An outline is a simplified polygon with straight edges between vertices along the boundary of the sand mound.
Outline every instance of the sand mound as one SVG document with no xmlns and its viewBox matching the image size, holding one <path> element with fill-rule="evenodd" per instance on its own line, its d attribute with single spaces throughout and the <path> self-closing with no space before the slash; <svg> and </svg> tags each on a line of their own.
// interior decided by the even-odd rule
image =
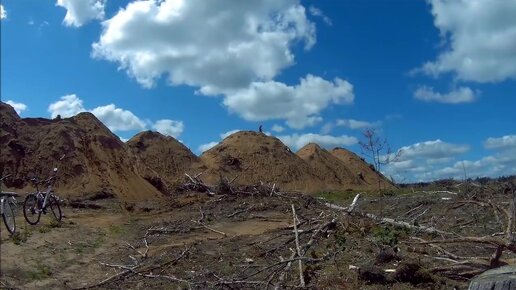
<svg viewBox="0 0 516 290">
<path fill-rule="evenodd" d="M 350 189 L 362 188 L 365 184 L 359 177 L 357 173 L 353 173 L 342 161 L 323 148 L 316 144 L 312 143 L 306 145 L 297 152 L 298 156 L 308 163 L 314 173 L 320 180 L 324 182 L 325 186 L 324 190 L 333 191 L 340 191 Z"/>
<path fill-rule="evenodd" d="M 140 158 L 142 162 L 157 173 L 170 184 L 175 184 L 184 180 L 184 173 L 188 173 L 192 171 L 192 167 L 198 167 L 201 160 L 184 145 L 172 137 L 165 136 L 157 132 L 146 131 L 138 134 L 129 140 L 126 144 L 132 152 Z"/>
<path fill-rule="evenodd" d="M 50 120 L 41 118 L 20 118 L 9 105 L 2 103 L 1 108 L 2 115 L 1 142 L 2 150 L 0 160 L 0 168 L 2 175 L 10 173 L 15 176 L 5 184 L 10 187 L 27 190 L 29 185 L 28 178 L 34 175 L 44 178 L 48 177 L 54 165 L 59 168 L 59 178 L 56 184 L 56 191 L 59 195 L 67 197 L 82 197 L 93 194 L 107 196 L 112 195 L 125 200 L 139 200 L 161 196 L 160 192 L 141 176 L 135 162 L 136 157 L 131 154 L 120 140 L 91 113 L 81 113 L 71 118 Z M 66 157 L 63 161 L 57 162 L 64 153 Z"/>
<path fill-rule="evenodd" d="M 205 166 L 206 170 L 202 177 L 208 183 L 216 183 L 219 179 L 219 173 L 230 179 L 238 176 L 236 183 L 241 184 L 255 184 L 261 181 L 265 183 L 275 183 L 280 186 L 284 190 L 299 190 L 313 192 L 325 186 L 312 172 L 310 166 L 295 154 L 277 138 L 268 136 L 264 134 L 250 131 L 242 131 L 233 134 L 226 138 L 220 143 L 201 155 L 201 159 Z"/>
<path fill-rule="evenodd" d="M 386 178 L 382 174 L 377 172 L 374 168 L 363 159 L 354 153 L 350 151 L 343 148 L 336 148 L 331 150 L 331 154 L 341 160 L 346 168 L 355 176 L 358 176 L 361 184 L 361 188 L 366 189 L 377 189 L 379 180 L 382 187 L 387 189 L 394 188 L 393 184 Z"/>
</svg>

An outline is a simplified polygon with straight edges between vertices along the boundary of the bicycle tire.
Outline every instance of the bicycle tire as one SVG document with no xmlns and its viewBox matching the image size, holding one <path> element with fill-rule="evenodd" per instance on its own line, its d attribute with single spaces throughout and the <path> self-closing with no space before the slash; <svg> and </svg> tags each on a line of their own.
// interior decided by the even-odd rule
<svg viewBox="0 0 516 290">
<path fill-rule="evenodd" d="M 35 194 L 31 193 L 25 198 L 23 205 L 23 211 L 25 219 L 28 223 L 32 225 L 36 225 L 39 221 L 41 216 L 41 212 L 38 205 L 38 200 Z"/>
<path fill-rule="evenodd" d="M 3 221 L 9 233 L 12 235 L 15 233 L 16 229 L 15 215 L 14 211 L 11 206 L 10 202 L 6 199 L 4 202 L 4 210 L 2 216 Z"/>
<path fill-rule="evenodd" d="M 49 206 L 54 216 L 54 217 L 57 221 L 61 221 L 62 217 L 62 214 L 59 203 L 57 199 L 54 195 L 53 195 L 49 197 Z"/>
</svg>

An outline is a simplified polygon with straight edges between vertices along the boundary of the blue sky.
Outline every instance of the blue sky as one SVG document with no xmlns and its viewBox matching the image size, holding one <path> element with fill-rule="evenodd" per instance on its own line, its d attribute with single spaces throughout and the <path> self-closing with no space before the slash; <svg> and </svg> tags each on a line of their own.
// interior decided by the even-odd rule
<svg viewBox="0 0 516 290">
<path fill-rule="evenodd" d="M 143 130 L 156 130 L 175 137 L 199 154 L 235 130 L 256 130 L 261 123 L 267 132 L 281 139 L 295 151 L 310 141 L 328 148 L 345 147 L 360 154 L 359 141 L 365 128 L 373 128 L 388 140 L 393 151 L 401 150 L 399 160 L 384 168 L 384 172 L 399 181 L 415 181 L 449 177 L 462 178 L 465 168 L 469 177 L 516 174 L 516 16 L 516 1 L 452 0 L 285 1 L 181 0 L 139 1 L 88 0 L 3 0 L 1 26 L 1 98 L 15 105 L 22 117 L 70 116 L 81 111 L 91 111 L 124 140 Z"/>
</svg>

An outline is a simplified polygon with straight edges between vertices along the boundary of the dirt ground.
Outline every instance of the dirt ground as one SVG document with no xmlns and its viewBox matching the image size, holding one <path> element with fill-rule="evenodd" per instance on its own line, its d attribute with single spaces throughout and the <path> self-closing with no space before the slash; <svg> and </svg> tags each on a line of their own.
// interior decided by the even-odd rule
<svg viewBox="0 0 516 290">
<path fill-rule="evenodd" d="M 64 217 L 62 222 L 56 222 L 51 215 L 42 216 L 40 224 L 33 226 L 26 224 L 21 213 L 21 200 L 18 209 L 17 219 L 18 233 L 13 237 L 9 236 L 3 224 L 1 230 L 1 286 L 6 289 L 261 289 L 273 288 L 280 282 L 289 289 L 299 287 L 298 260 L 294 260 L 288 269 L 285 261 L 295 256 L 296 247 L 291 206 L 295 205 L 300 248 L 306 249 L 303 260 L 303 277 L 308 289 L 455 289 L 467 289 L 467 278 L 450 275 L 435 268 L 455 264 L 441 254 L 443 249 L 462 257 L 477 256 L 489 257 L 493 252 L 493 246 L 476 244 L 442 245 L 441 250 L 426 244 L 416 244 L 415 237 L 431 240 L 445 237 L 411 231 L 377 223 L 369 219 L 329 209 L 323 200 L 299 194 L 279 194 L 271 196 L 256 196 L 230 195 L 209 197 L 200 193 L 186 193 L 158 202 L 131 204 L 109 199 L 66 204 L 63 208 Z M 406 195 L 364 198 L 359 210 L 408 221 L 412 223 L 429 225 L 464 236 L 489 234 L 502 231 L 495 217 L 489 210 L 469 205 L 456 207 L 459 197 L 444 193 Z M 353 195 L 347 194 L 337 201 L 348 206 Z M 509 200 L 501 195 L 498 203 L 502 205 Z M 504 253 L 503 259 L 515 258 L 510 254 Z"/>
</svg>

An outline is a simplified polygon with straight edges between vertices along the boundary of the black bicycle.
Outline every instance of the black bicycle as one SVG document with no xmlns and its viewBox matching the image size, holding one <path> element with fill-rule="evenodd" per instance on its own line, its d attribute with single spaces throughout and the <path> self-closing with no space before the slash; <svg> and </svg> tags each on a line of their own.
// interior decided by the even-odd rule
<svg viewBox="0 0 516 290">
<path fill-rule="evenodd" d="M 33 225 L 37 224 L 40 220 L 41 214 L 47 214 L 50 208 L 50 210 L 57 221 L 61 221 L 62 217 L 62 214 L 58 198 L 55 194 L 53 188 L 56 180 L 57 168 L 54 168 L 52 176 L 45 180 L 41 181 L 35 177 L 31 179 L 31 180 L 36 187 L 36 192 L 28 194 L 25 199 L 23 206 L 23 210 L 24 216 L 26 220 L 29 224 Z M 39 186 L 41 184 L 47 184 L 47 191 L 40 191 Z"/>
</svg>

